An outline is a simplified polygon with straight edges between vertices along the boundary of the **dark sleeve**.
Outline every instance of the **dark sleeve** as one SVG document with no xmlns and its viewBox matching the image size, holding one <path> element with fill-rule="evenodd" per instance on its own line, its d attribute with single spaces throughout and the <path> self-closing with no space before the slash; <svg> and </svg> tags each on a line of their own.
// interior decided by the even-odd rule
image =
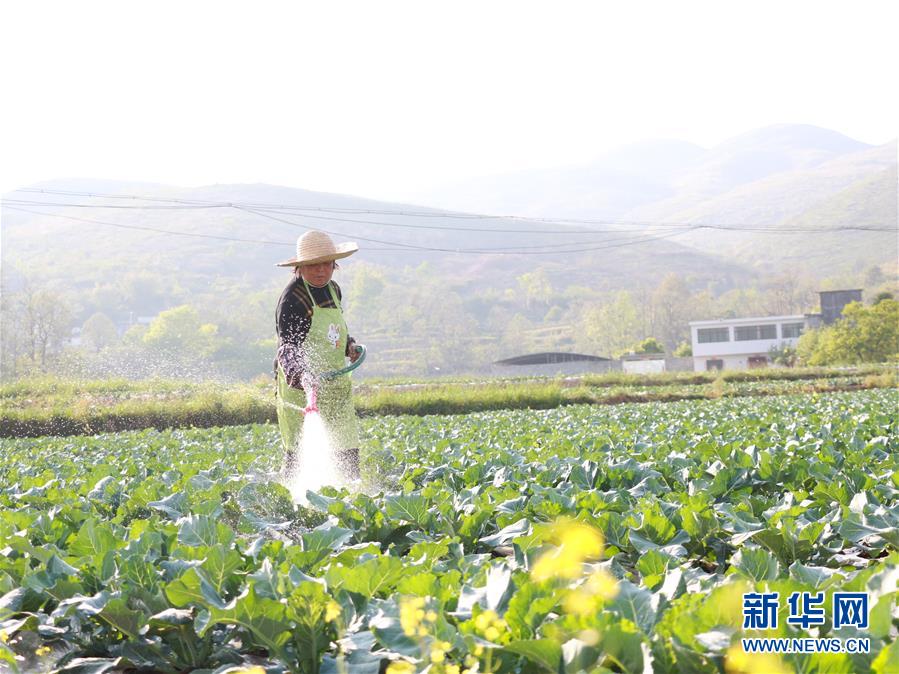
<svg viewBox="0 0 899 674">
<path fill-rule="evenodd" d="M 278 362 L 283 370 L 288 384 L 293 387 L 300 388 L 302 376 L 305 369 L 303 364 L 302 345 L 309 331 L 311 324 L 311 311 L 308 304 L 303 301 L 303 293 L 294 283 L 285 289 L 280 298 L 276 314 L 276 327 L 278 335 Z"/>
</svg>

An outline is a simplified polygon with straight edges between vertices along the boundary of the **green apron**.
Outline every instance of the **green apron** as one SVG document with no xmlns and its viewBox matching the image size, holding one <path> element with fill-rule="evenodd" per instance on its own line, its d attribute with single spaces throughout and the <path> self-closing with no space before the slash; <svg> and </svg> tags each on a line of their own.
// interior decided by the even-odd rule
<svg viewBox="0 0 899 674">
<path fill-rule="evenodd" d="M 336 308 L 326 308 L 318 306 L 313 299 L 313 309 L 310 329 L 301 347 L 305 360 L 304 365 L 314 376 L 343 368 L 346 364 L 347 328 L 338 299 L 329 283 L 328 288 Z M 357 422 L 352 397 L 352 387 L 349 375 L 342 375 L 326 381 L 317 380 L 317 405 L 330 438 L 333 451 L 340 451 L 359 447 Z M 303 409 L 307 405 L 304 390 L 288 386 L 283 370 L 279 363 L 278 370 L 277 414 L 283 445 L 288 454 L 298 451 L 301 442 L 304 414 L 283 404 L 286 402 Z M 307 291 L 312 296 L 308 283 L 304 280 Z"/>
</svg>

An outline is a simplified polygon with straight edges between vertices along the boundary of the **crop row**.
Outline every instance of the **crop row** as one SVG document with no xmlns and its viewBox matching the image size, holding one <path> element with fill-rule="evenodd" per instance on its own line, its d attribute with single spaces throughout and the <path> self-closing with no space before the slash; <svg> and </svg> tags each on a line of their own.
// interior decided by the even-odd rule
<svg viewBox="0 0 899 674">
<path fill-rule="evenodd" d="M 883 370 L 818 370 L 723 373 L 715 379 L 704 373 L 671 373 L 644 377 L 617 374 L 568 379 L 516 380 L 489 380 L 484 382 L 389 385 L 359 384 L 355 395 L 357 411 L 364 416 L 415 414 L 464 414 L 477 411 L 520 409 L 549 409 L 563 405 L 713 399 L 721 397 L 849 390 L 897 386 L 895 372 Z M 148 428 L 208 427 L 272 422 L 276 419 L 272 383 L 219 385 L 172 381 L 124 382 L 34 380 L 0 387 L 0 437 L 89 434 Z"/>
<path fill-rule="evenodd" d="M 265 426 L 5 441 L 0 474 L 0 660 L 24 669 L 51 666 L 65 672 L 140 669 L 164 672 L 230 670 L 379 672 L 388 661 L 392 671 L 469 672 L 597 671 L 716 672 L 722 671 L 893 672 L 899 659 L 896 643 L 899 566 L 899 441 L 895 390 L 851 393 L 486 413 L 465 416 L 376 418 L 364 421 L 367 489 L 357 494 L 329 488 L 308 495 L 309 507 L 297 507 L 275 477 L 279 459 L 274 430 Z M 872 613 L 869 628 L 834 631 L 830 616 L 814 635 L 870 638 L 871 653 L 747 656 L 736 649 L 744 633 L 741 599 L 749 591 L 798 592 L 868 591 Z M 779 625 L 762 636 L 809 636 L 811 632 L 789 625 L 782 605 Z"/>
</svg>

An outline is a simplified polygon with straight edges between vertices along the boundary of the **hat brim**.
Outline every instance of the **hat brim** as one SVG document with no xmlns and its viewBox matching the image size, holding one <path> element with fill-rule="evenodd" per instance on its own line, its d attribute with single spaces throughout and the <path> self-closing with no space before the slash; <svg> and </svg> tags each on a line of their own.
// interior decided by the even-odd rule
<svg viewBox="0 0 899 674">
<path fill-rule="evenodd" d="M 344 243 L 336 246 L 336 252 L 328 255 L 307 259 L 300 260 L 296 258 L 279 263 L 275 266 L 284 267 L 294 267 L 306 264 L 316 264 L 331 261 L 348 257 L 358 251 L 358 245 L 354 243 Z"/>
</svg>

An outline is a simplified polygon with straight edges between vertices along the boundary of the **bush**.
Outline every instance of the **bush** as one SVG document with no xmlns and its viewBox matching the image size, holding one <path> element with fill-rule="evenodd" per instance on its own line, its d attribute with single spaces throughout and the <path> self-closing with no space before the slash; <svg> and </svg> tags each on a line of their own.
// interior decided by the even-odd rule
<svg viewBox="0 0 899 674">
<path fill-rule="evenodd" d="M 843 311 L 843 317 L 831 326 L 810 331 L 799 337 L 798 352 L 803 362 L 809 365 L 848 365 L 887 362 L 899 349 L 899 302 L 892 299 L 882 299 L 877 304 L 867 307 L 857 302 L 850 303 Z"/>
</svg>

